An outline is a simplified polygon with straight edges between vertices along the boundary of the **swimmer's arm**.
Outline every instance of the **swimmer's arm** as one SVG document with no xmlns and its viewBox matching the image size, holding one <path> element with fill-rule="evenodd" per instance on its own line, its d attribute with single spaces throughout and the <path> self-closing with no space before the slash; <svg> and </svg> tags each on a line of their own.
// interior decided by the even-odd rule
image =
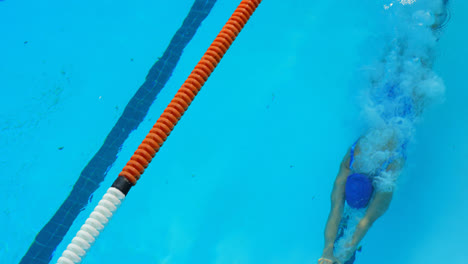
<svg viewBox="0 0 468 264">
<path fill-rule="evenodd" d="M 376 192 L 373 200 L 371 200 L 365 215 L 361 220 L 356 228 L 352 241 L 349 246 L 353 249 L 357 248 L 358 245 L 374 222 L 386 212 L 392 200 L 393 192 Z M 405 161 L 404 159 L 398 159 L 389 165 L 387 170 L 396 173 L 402 169 L 404 165 Z"/>
<path fill-rule="evenodd" d="M 328 218 L 325 230 L 325 245 L 323 253 L 323 256 L 333 256 L 333 252 L 334 242 L 336 238 L 344 207 L 344 198 L 346 179 L 350 172 L 349 167 L 345 164 L 349 164 L 349 154 L 347 154 L 343 160 L 338 174 L 335 180 L 331 196 L 331 209 Z"/>
<path fill-rule="evenodd" d="M 393 192 L 376 192 L 374 198 L 369 205 L 365 215 L 360 221 L 355 230 L 352 241 L 348 246 L 354 251 L 367 232 L 376 220 L 380 217 L 386 212 L 389 207 L 391 200 L 392 200 Z"/>
</svg>

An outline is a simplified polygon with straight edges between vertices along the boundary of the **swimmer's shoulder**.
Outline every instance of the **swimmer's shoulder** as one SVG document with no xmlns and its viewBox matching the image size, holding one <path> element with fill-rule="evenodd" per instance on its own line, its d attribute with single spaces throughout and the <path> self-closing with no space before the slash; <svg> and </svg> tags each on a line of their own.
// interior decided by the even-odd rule
<svg viewBox="0 0 468 264">
<path fill-rule="evenodd" d="M 342 161 L 340 165 L 340 169 L 348 169 L 349 171 L 350 167 L 349 169 L 350 157 L 350 150 L 352 149 L 348 149 L 347 153 L 345 155 L 342 160 Z"/>
<path fill-rule="evenodd" d="M 343 169 L 346 169 L 350 171 L 350 168 L 351 152 L 353 152 L 354 159 L 360 152 L 359 141 L 359 139 L 354 146 L 354 151 L 352 151 L 352 149 L 353 147 L 348 148 L 348 150 L 343 159 L 340 166 L 342 170 Z"/>
<path fill-rule="evenodd" d="M 398 171 L 402 169 L 404 167 L 406 160 L 404 157 L 400 157 L 396 158 L 388 165 L 387 170 L 388 171 Z"/>
</svg>

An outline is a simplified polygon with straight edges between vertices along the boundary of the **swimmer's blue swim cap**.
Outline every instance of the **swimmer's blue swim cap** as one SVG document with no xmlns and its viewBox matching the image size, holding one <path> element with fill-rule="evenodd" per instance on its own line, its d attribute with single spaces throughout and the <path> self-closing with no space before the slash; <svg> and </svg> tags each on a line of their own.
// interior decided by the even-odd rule
<svg viewBox="0 0 468 264">
<path fill-rule="evenodd" d="M 371 197 L 373 192 L 373 188 L 371 180 L 365 175 L 356 173 L 349 175 L 346 182 L 345 191 L 345 198 L 349 206 L 353 208 L 362 208 L 366 207 Z"/>
</svg>

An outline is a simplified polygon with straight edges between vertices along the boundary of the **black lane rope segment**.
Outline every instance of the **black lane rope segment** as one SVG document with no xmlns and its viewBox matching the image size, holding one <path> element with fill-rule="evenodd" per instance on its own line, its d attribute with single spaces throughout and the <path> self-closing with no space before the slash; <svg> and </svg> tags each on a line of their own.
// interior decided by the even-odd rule
<svg viewBox="0 0 468 264">
<path fill-rule="evenodd" d="M 78 215 L 87 205 L 90 198 L 104 179 L 109 169 L 115 161 L 120 148 L 129 135 L 144 119 L 150 107 L 169 79 L 181 56 L 184 49 L 193 37 L 202 22 L 208 15 L 217 0 L 195 0 L 189 12 L 182 25 L 175 34 L 163 55 L 150 69 L 145 81 L 127 105 L 123 113 L 106 138 L 102 146 L 82 171 L 70 194 L 47 224 L 41 229 L 19 264 L 45 264 L 49 263 L 56 248 L 62 240 Z"/>
</svg>

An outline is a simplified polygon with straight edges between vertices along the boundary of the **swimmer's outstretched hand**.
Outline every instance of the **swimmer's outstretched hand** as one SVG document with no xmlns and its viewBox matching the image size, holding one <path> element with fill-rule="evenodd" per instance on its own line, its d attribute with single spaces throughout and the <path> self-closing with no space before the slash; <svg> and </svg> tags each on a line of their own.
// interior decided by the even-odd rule
<svg viewBox="0 0 468 264">
<path fill-rule="evenodd" d="M 340 261 L 333 256 L 329 257 L 322 257 L 319 259 L 318 260 L 318 264 L 343 264 Z"/>
</svg>

